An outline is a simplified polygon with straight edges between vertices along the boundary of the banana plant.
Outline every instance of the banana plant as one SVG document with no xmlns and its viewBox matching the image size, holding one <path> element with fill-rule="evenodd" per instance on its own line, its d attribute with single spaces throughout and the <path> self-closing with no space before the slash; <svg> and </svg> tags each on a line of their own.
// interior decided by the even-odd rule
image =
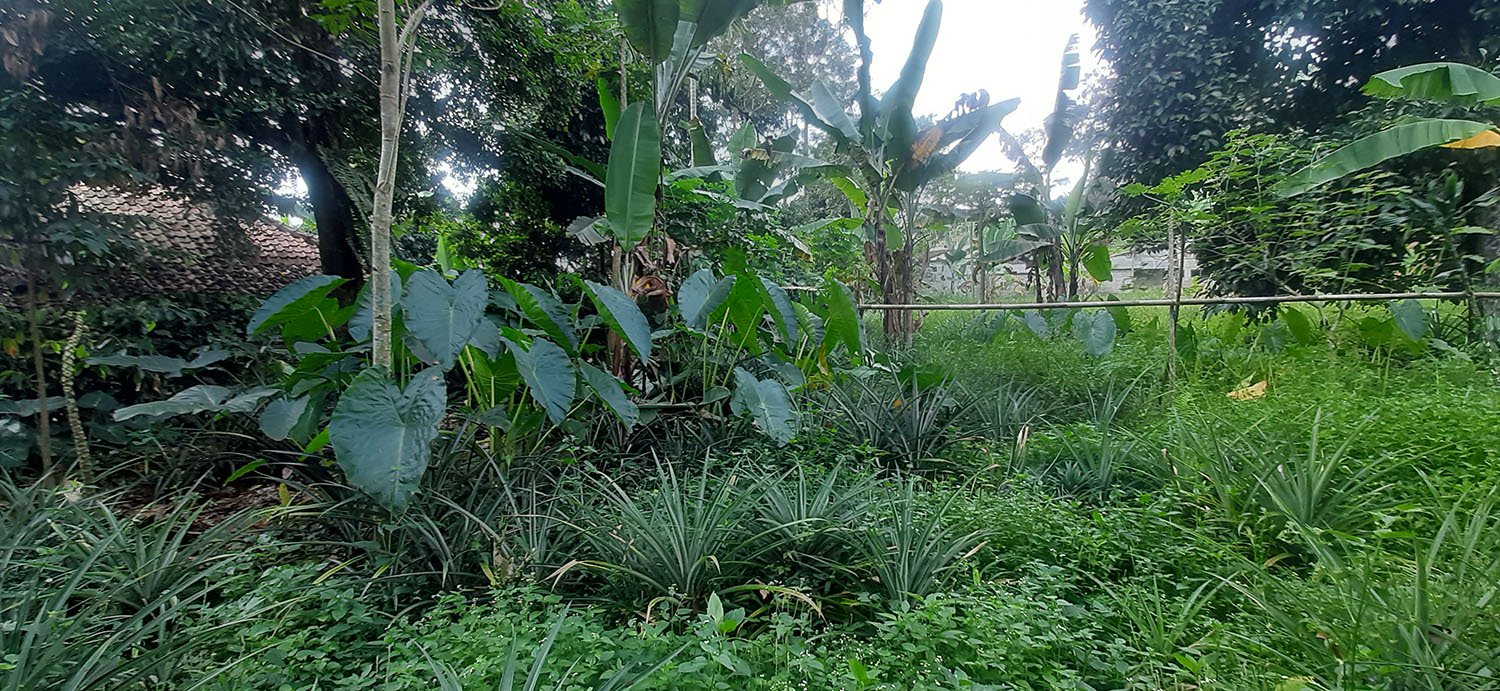
<svg viewBox="0 0 1500 691">
<path fill-rule="evenodd" d="M 943 7 L 941 0 L 929 1 L 898 80 L 877 100 L 871 85 L 870 64 L 873 56 L 863 24 L 863 0 L 845 0 L 845 18 L 854 32 L 860 54 L 859 83 L 855 113 L 849 113 L 826 82 L 818 81 L 799 90 L 751 55 L 740 55 L 740 59 L 776 97 L 792 104 L 806 122 L 830 136 L 840 154 L 851 162 L 852 174 L 833 181 L 863 215 L 867 253 L 875 270 L 884 303 L 910 303 L 914 298 L 915 211 L 917 191 L 933 180 L 954 170 L 999 128 L 1001 119 L 1018 107 L 1017 98 L 991 104 L 987 93 L 979 92 L 960 98 L 953 112 L 930 127 L 919 128 L 913 110 L 940 27 Z M 894 312 L 885 319 L 887 336 L 906 338 L 914 325 L 909 312 Z"/>
<path fill-rule="evenodd" d="M 1296 172 L 1277 185 L 1275 192 L 1284 197 L 1292 197 L 1391 159 L 1431 148 L 1475 149 L 1500 147 L 1500 124 L 1478 120 L 1423 118 L 1397 125 L 1354 141 Z M 1500 106 L 1500 78 L 1479 68 L 1457 63 L 1438 62 L 1402 67 L 1377 74 L 1362 88 L 1365 94 L 1378 98 L 1427 102 L 1450 106 L 1478 108 Z"/>
<path fill-rule="evenodd" d="M 1083 271 L 1098 282 L 1108 281 L 1111 273 L 1110 257 L 1103 236 L 1079 222 L 1091 191 L 1091 161 L 1085 160 L 1085 170 L 1066 200 L 1052 200 L 1052 174 L 1076 136 L 1076 127 L 1083 113 L 1070 95 L 1080 84 L 1081 70 L 1077 35 L 1072 35 L 1064 50 L 1053 113 L 1045 120 L 1045 141 L 1039 162 L 1031 158 L 1016 138 L 1002 128 L 999 137 L 1020 167 L 1015 193 L 1009 201 L 1021 243 L 1005 247 L 1006 252 L 1022 249 L 1029 245 L 1037 275 L 1037 299 L 1077 299 Z M 1043 272 L 1047 288 L 1044 295 Z M 1016 255 L 996 260 L 1013 259 Z"/>
<path fill-rule="evenodd" d="M 690 76 L 704 65 L 705 45 L 751 11 L 764 4 L 768 0 L 614 0 L 614 7 L 625 37 L 632 48 L 650 64 L 653 75 L 649 113 L 645 101 L 622 106 L 602 86 L 600 90 L 613 140 L 606 170 L 605 188 L 607 225 L 623 252 L 630 252 L 646 238 L 654 224 L 657 194 L 662 170 L 661 134 L 664 123 L 669 121 L 671 107 Z M 694 151 L 707 150 L 698 140 L 702 133 L 698 127 Z M 773 4 L 785 5 L 802 0 L 769 0 Z M 628 286 L 628 279 L 618 285 Z"/>
</svg>

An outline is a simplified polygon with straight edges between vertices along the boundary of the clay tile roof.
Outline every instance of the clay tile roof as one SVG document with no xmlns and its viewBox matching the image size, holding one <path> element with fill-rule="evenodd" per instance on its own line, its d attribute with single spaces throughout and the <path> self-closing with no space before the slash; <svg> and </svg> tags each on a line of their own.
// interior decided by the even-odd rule
<svg viewBox="0 0 1500 691">
<path fill-rule="evenodd" d="M 128 218 L 130 231 L 141 243 L 142 255 L 129 270 L 108 278 L 108 293 L 116 296 L 190 292 L 227 293 L 266 296 L 296 279 L 319 272 L 320 266 L 315 236 L 266 219 L 248 220 L 217 215 L 211 207 L 177 198 L 161 190 L 128 191 L 115 188 L 79 186 L 71 190 L 85 209 Z"/>
</svg>

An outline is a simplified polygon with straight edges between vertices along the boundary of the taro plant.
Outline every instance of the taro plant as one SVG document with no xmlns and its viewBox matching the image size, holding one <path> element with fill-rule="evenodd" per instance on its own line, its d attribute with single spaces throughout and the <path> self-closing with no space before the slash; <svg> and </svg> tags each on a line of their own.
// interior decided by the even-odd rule
<svg viewBox="0 0 1500 691">
<path fill-rule="evenodd" d="M 368 290 L 352 305 L 344 305 L 333 295 L 346 279 L 316 275 L 292 283 L 268 299 L 250 319 L 247 336 L 279 332 L 289 354 L 278 386 L 235 391 L 222 387 L 196 386 L 168 400 L 119 410 L 116 419 L 209 412 L 258 413 L 261 430 L 274 441 L 292 440 L 310 455 L 330 445 L 348 482 L 390 510 L 403 510 L 419 486 L 448 406 L 448 372 L 462 371 L 469 402 L 495 437 L 544 436 L 549 429 L 563 428 L 591 401 L 629 427 L 639 418 L 623 382 L 587 362 L 590 327 L 614 333 L 643 360 L 651 358 L 651 331 L 635 302 L 610 287 L 583 281 L 591 315 L 583 316 L 584 304 L 566 305 L 553 294 L 535 286 L 503 281 L 505 290 L 492 293 L 483 274 L 471 269 L 450 280 L 439 272 L 404 264 L 391 273 L 391 282 L 399 287 L 392 324 L 396 368 L 368 367 L 372 317 Z"/>
<path fill-rule="evenodd" d="M 677 305 L 682 319 L 680 329 L 694 345 L 693 361 L 697 371 L 682 372 L 678 379 L 695 378 L 702 391 L 701 405 L 711 405 L 728 399 L 731 411 L 779 443 L 789 442 L 795 434 L 799 415 L 791 397 L 795 392 L 830 377 L 842 357 L 858 364 L 866 355 L 865 339 L 856 304 L 850 291 L 836 280 L 828 279 L 817 293 L 794 300 L 781 287 L 747 269 L 722 277 L 705 268 L 688 277 L 678 290 Z"/>
</svg>

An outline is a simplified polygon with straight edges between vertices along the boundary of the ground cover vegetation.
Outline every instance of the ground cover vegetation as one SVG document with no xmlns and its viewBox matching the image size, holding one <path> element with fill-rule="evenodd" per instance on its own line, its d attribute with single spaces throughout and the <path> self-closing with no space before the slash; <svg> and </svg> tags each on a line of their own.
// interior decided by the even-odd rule
<svg viewBox="0 0 1500 691">
<path fill-rule="evenodd" d="M 1098 95 L 1086 95 L 1076 40 L 1061 56 L 1056 106 L 1042 131 L 1011 133 L 1001 124 L 1016 102 L 971 92 L 942 118 L 912 112 L 943 21 L 943 0 L 928 0 L 895 83 L 873 85 L 863 3 L 685 1 L 117 3 L 39 0 L 0 7 L 3 261 L 19 277 L 0 326 L 0 687 L 8 689 L 1500 689 L 1500 312 L 1485 294 L 1496 283 L 1495 126 L 1500 87 L 1483 33 L 1434 39 L 1431 27 L 1493 18 L 1493 8 L 1265 4 L 1231 12 L 1219 3 L 1085 3 L 1110 70 Z M 108 278 L 143 250 L 129 222 L 77 204 L 77 185 L 162 186 L 232 213 L 298 216 L 319 240 L 320 272 L 254 296 L 114 294 Z M 1455 298 L 1165 307 L 1123 305 L 1162 286 L 1118 290 L 1113 263 L 1135 250 L 1163 249 L 1200 267 L 1166 294 L 1221 296 L 1445 290 Z M 860 303 L 1082 301 L 1083 308 L 936 312 L 860 310 Z M 957 168 L 991 136 L 1007 146 L 1013 169 L 967 174 Z M 1078 179 L 1060 180 L 1064 158 L 1081 163 Z"/>
</svg>

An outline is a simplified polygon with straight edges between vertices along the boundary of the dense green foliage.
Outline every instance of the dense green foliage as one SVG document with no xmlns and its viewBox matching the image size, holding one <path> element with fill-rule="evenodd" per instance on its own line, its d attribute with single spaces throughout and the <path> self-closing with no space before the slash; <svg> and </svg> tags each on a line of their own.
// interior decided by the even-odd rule
<svg viewBox="0 0 1500 691">
<path fill-rule="evenodd" d="M 1356 7 L 1349 3 L 1088 2 L 1114 69 L 1091 136 L 1076 42 L 1064 50 L 1055 108 L 1040 137 L 998 129 L 1017 103 L 969 93 L 942 119 L 914 112 L 944 6 L 929 0 L 899 79 L 877 98 L 861 0 L 843 2 L 847 40 L 823 6 L 786 0 L 550 0 L 398 6 L 404 15 L 431 13 L 416 35 L 395 226 L 389 313 L 371 293 L 360 234 L 376 144 L 374 3 L 29 0 L 0 10 L 0 153 L 13 169 L 0 176 L 0 270 L 28 279 L 0 333 L 0 689 L 1047 689 L 1486 690 L 1500 688 L 1500 355 L 1484 333 L 1494 304 L 1470 291 L 1495 281 L 1493 150 L 1401 156 L 1436 143 L 1492 148 L 1488 125 L 1416 139 L 1384 110 L 1345 123 L 1372 144 L 1320 126 L 1347 113 L 1347 87 L 1390 59 L 1479 52 L 1492 37 L 1467 25 L 1440 39 L 1433 27 L 1494 17 L 1489 4 Z M 294 169 L 307 186 L 325 269 L 252 298 L 170 295 L 97 304 L 80 289 L 134 251 L 124 224 L 72 206 L 72 185 L 147 179 L 254 213 Z M 1122 302 L 1114 259 L 1128 245 L 1190 251 L 1201 272 L 1172 296 L 1451 289 L 1467 299 L 1264 303 L 1248 310 Z M 1369 94 L 1446 101 L 1484 118 L 1498 81 L 1481 66 L 1415 66 L 1376 76 Z M 971 312 L 873 312 L 861 296 L 906 302 L 936 297 L 924 272 L 939 260 L 953 273 L 948 290 L 984 300 L 1088 300 Z M 955 176 L 954 169 L 994 134 L 1010 149 L 1018 170 Z M 1113 150 L 1062 189 L 1052 177 L 1072 150 L 1106 140 Z"/>
</svg>

